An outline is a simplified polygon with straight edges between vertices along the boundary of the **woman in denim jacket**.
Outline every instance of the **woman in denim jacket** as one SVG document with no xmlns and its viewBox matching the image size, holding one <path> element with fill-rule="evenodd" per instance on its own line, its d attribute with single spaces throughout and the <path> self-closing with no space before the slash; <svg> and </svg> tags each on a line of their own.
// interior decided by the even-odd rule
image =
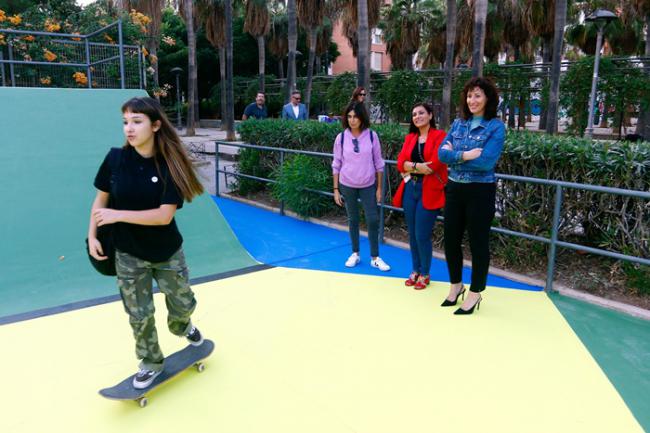
<svg viewBox="0 0 650 433">
<path fill-rule="evenodd" d="M 454 314 L 472 314 L 475 308 L 480 309 L 481 292 L 485 289 L 490 259 L 489 240 L 491 223 L 495 213 L 496 182 L 494 169 L 503 148 L 505 137 L 505 127 L 497 117 L 498 95 L 497 89 L 491 81 L 481 76 L 468 81 L 465 85 L 460 98 L 461 118 L 454 121 L 439 150 L 439 159 L 449 167 L 449 179 L 446 189 L 446 202 L 444 216 L 444 235 L 445 253 L 451 286 L 449 294 L 442 304 L 443 307 L 456 305 L 459 297 L 464 297 L 465 288 L 462 282 L 463 253 L 461 244 L 465 230 L 468 231 L 472 262 L 472 271 L 470 291 L 467 298 Z"/>
</svg>

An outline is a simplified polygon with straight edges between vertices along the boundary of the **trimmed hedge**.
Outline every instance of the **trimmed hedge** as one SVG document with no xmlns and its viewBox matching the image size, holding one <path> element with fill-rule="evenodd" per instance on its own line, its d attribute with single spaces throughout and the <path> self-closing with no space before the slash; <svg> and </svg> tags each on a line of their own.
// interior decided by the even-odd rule
<svg viewBox="0 0 650 433">
<path fill-rule="evenodd" d="M 650 143 L 604 142 L 565 136 L 550 136 L 538 133 L 509 131 L 502 156 L 497 167 L 498 173 L 645 191 L 650 191 Z M 650 202 L 641 199 L 569 189 L 564 190 L 559 239 L 642 257 L 650 257 Z M 497 196 L 497 216 L 494 225 L 526 233 L 549 237 L 553 214 L 555 187 L 508 181 L 499 181 Z M 331 153 L 334 139 L 341 129 L 339 124 L 267 120 L 244 122 L 238 128 L 243 141 L 260 145 Z M 546 248 L 544 244 L 503 235 L 496 235 L 495 254 L 508 264 L 531 265 L 545 261 Z M 404 126 L 392 124 L 373 125 L 380 137 L 384 158 L 395 160 L 407 131 Z M 261 152 L 257 172 L 263 171 L 269 176 L 278 170 L 279 157 L 268 152 Z M 635 284 L 641 292 L 650 282 L 650 271 L 645 267 L 628 265 L 627 275 L 642 273 Z M 392 167 L 389 174 L 388 202 L 400 179 L 396 170 Z M 252 159 L 246 154 L 260 151 L 246 150 L 241 153 L 244 161 Z M 323 176 L 328 176 L 329 165 L 322 163 Z"/>
</svg>

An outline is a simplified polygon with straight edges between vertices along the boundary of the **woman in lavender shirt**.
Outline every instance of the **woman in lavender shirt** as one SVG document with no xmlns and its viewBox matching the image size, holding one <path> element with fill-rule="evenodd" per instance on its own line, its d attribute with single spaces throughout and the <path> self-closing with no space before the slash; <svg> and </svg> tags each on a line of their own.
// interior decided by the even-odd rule
<svg viewBox="0 0 650 433">
<path fill-rule="evenodd" d="M 371 258 L 370 265 L 382 271 L 389 271 L 390 267 L 379 256 L 378 216 L 377 203 L 381 201 L 383 196 L 382 181 L 384 161 L 381 155 L 381 147 L 379 139 L 375 132 L 369 129 L 370 123 L 367 111 L 363 103 L 353 101 L 347 106 L 342 119 L 344 131 L 337 136 L 334 143 L 334 155 L 332 164 L 334 199 L 338 206 L 345 205 L 348 218 L 349 230 L 352 246 L 352 253 L 344 264 L 348 267 L 353 267 L 360 263 L 359 246 L 359 213 L 358 200 L 360 200 L 364 209 L 367 224 Z"/>
</svg>

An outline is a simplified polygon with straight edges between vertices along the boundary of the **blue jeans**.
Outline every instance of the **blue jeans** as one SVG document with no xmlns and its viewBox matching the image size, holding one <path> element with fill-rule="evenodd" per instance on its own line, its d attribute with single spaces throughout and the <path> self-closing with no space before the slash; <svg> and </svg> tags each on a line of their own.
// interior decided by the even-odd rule
<svg viewBox="0 0 650 433">
<path fill-rule="evenodd" d="M 416 182 L 410 181 L 405 184 L 403 199 L 403 205 L 409 236 L 410 249 L 412 257 L 413 271 L 423 275 L 429 275 L 432 257 L 432 232 L 436 219 L 440 212 L 440 209 L 432 210 L 424 209 L 422 201 L 422 181 Z"/>
</svg>

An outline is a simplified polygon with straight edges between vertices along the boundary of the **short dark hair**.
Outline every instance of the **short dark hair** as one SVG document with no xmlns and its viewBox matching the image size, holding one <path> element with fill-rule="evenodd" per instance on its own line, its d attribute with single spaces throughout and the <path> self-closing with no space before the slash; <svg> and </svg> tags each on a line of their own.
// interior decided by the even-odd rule
<svg viewBox="0 0 650 433">
<path fill-rule="evenodd" d="M 256 93 L 256 97 L 261 94 L 262 95 L 265 97 L 265 95 L 266 97 L 265 92 L 261 91 L 259 91 Z"/>
<path fill-rule="evenodd" d="M 423 107 L 428 113 L 432 115 L 432 117 L 429 123 L 431 129 L 436 129 L 435 116 L 433 112 L 433 108 L 431 104 L 424 102 L 418 102 L 411 107 L 411 113 L 415 108 L 419 107 Z M 411 118 L 409 128 L 409 133 L 419 133 L 419 128 L 415 126 L 411 115 Z"/>
<path fill-rule="evenodd" d="M 364 130 L 370 127 L 370 121 L 368 113 L 364 103 L 353 101 L 348 104 L 345 110 L 342 117 L 342 124 L 345 129 L 348 129 L 349 127 L 347 116 L 349 112 L 354 111 L 356 116 L 361 120 L 360 130 Z"/>
<path fill-rule="evenodd" d="M 483 117 L 485 120 L 489 120 L 497 116 L 497 109 L 499 101 L 498 91 L 495 85 L 490 79 L 483 77 L 474 77 L 467 81 L 461 93 L 460 100 L 460 110 L 461 116 L 465 121 L 472 117 L 472 115 L 467 103 L 467 95 L 472 89 L 479 88 L 485 93 L 487 100 Z"/>
<path fill-rule="evenodd" d="M 301 95 L 301 92 L 297 90 L 295 90 L 291 92 L 291 96 L 293 96 L 297 94 L 297 95 Z"/>
</svg>

